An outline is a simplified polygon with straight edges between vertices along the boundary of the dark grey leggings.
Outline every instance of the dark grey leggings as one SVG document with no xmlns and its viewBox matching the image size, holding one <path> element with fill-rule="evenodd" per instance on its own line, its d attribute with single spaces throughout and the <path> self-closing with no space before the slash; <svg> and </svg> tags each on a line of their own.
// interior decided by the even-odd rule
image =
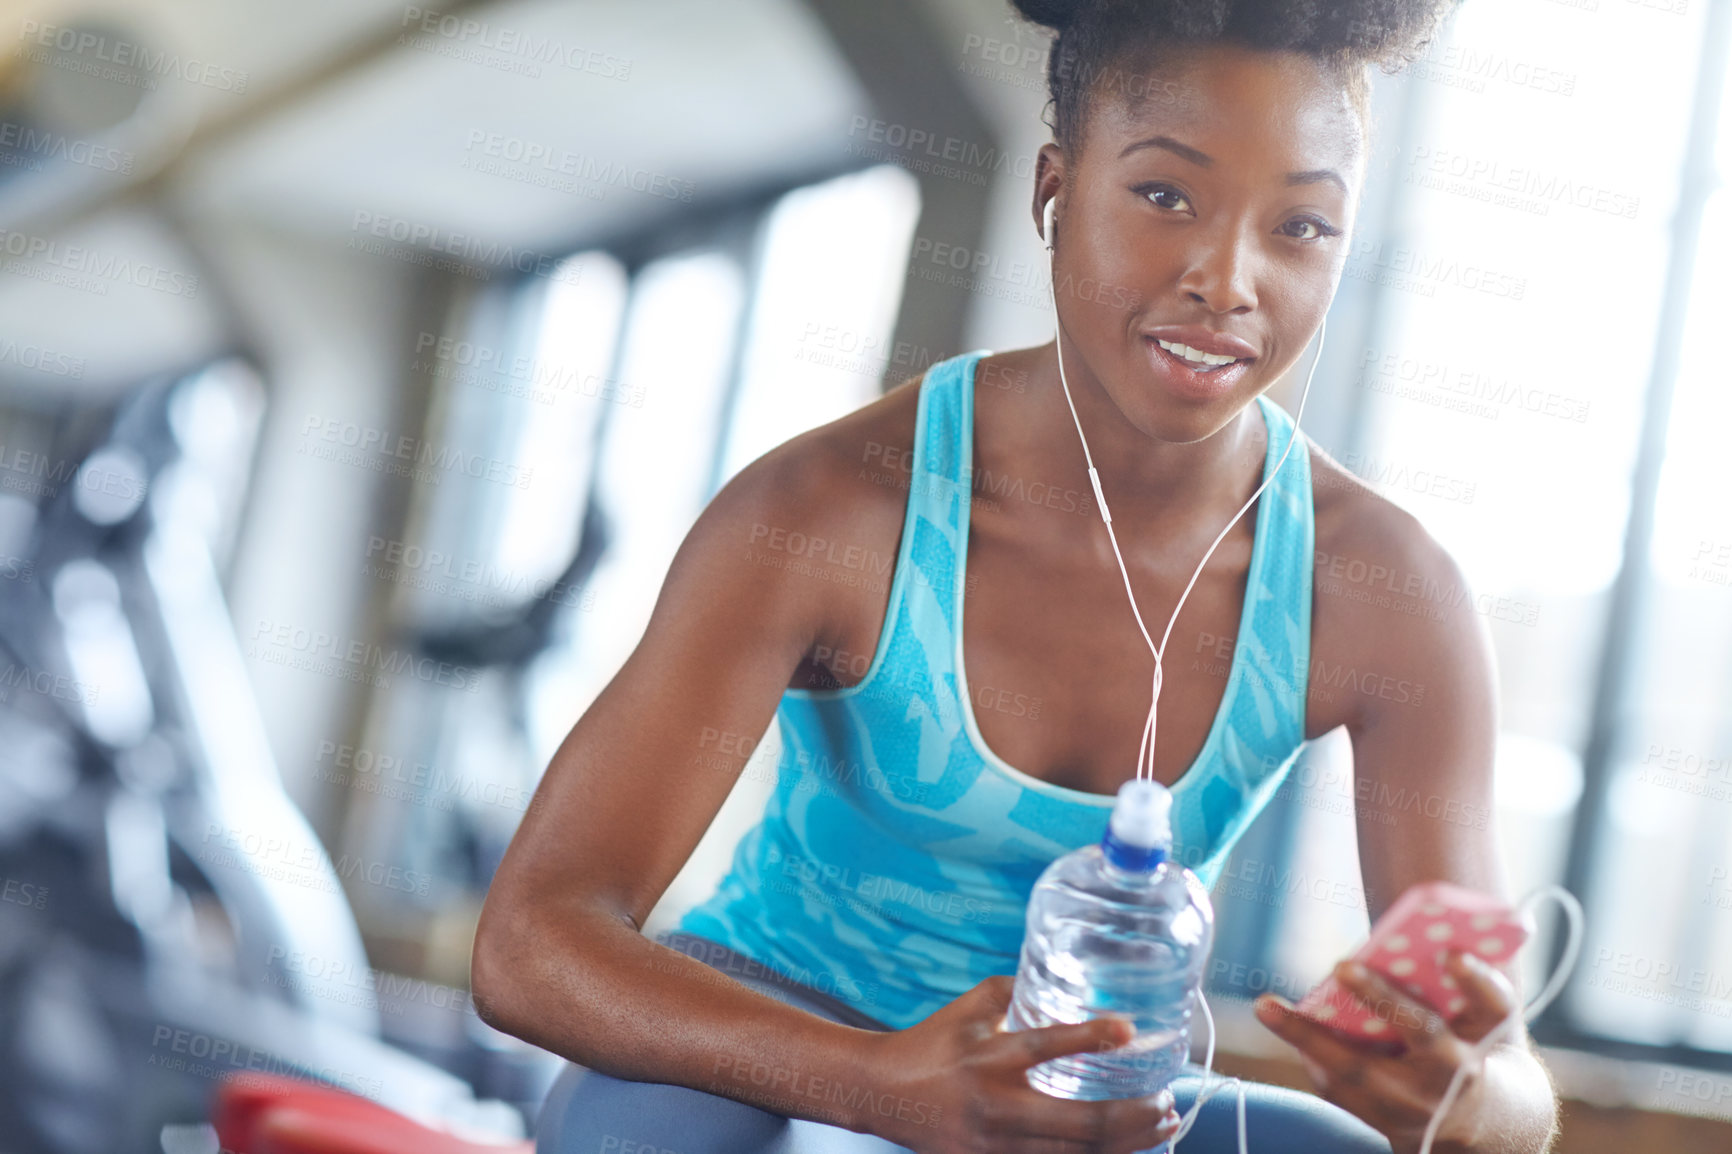
<svg viewBox="0 0 1732 1154">
<path fill-rule="evenodd" d="M 907 1149 L 884 1140 L 801 1119 L 791 1119 L 717 1095 L 673 1085 L 622 1080 L 567 1064 L 543 1104 L 537 1127 L 536 1154 L 894 1154 Z M 1314 1096 L 1271 1085 L 1245 1083 L 1249 1154 L 1391 1154 L 1388 1140 L 1358 1118 Z M 661 940 L 768 995 L 828 1019 L 864 1028 L 889 1028 L 832 997 L 773 974 L 716 943 L 691 935 L 673 934 Z M 1177 1145 L 1181 1154 L 1238 1154 L 1236 1092 L 1224 1089 L 1204 1103 L 1191 1130 Z M 1201 1084 L 1201 1068 L 1191 1064 L 1171 1085 L 1181 1115 L 1190 1110 Z"/>
</svg>

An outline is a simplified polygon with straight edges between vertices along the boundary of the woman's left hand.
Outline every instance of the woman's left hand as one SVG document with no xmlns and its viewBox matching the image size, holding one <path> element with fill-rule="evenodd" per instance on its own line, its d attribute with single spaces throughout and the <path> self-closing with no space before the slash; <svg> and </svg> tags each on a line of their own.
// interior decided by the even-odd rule
<svg viewBox="0 0 1732 1154">
<path fill-rule="evenodd" d="M 1484 1093 L 1484 1060 L 1473 1048 L 1517 1008 L 1517 996 L 1507 977 L 1473 955 L 1451 950 L 1446 964 L 1467 1004 L 1447 1022 L 1436 1012 L 1378 974 L 1349 959 L 1337 964 L 1333 975 L 1346 991 L 1364 1000 L 1406 1046 L 1398 1057 L 1358 1045 L 1325 1026 L 1297 1013 L 1290 1002 L 1268 993 L 1255 1002 L 1256 1015 L 1273 1032 L 1298 1049 L 1320 1096 L 1352 1113 L 1387 1136 L 1396 1154 L 1418 1151 L 1424 1133 L 1458 1069 L 1467 1066 L 1461 1089 L 1434 1141 L 1433 1154 L 1451 1150 L 1474 1150 L 1481 1135 L 1477 1122 Z"/>
</svg>

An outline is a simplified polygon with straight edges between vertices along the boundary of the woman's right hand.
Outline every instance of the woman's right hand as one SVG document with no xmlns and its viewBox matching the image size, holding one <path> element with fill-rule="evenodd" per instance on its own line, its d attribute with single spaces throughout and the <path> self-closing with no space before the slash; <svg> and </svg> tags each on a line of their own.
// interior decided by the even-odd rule
<svg viewBox="0 0 1732 1154">
<path fill-rule="evenodd" d="M 925 1154 L 983 1151 L 1075 1151 L 1130 1152 L 1146 1150 L 1170 1139 L 1180 1123 L 1169 1090 L 1148 1097 L 1093 1101 L 1058 1099 L 1033 1088 L 1025 1077 L 1028 1068 L 1064 1055 L 1112 1049 L 1127 1043 L 1135 1034 L 1132 1024 L 1113 1017 L 1024 1031 L 1000 1031 L 1015 981 L 1008 976 L 990 977 L 914 1027 L 872 1037 L 863 1072 L 873 1094 L 863 1108 L 860 1128 Z"/>
</svg>

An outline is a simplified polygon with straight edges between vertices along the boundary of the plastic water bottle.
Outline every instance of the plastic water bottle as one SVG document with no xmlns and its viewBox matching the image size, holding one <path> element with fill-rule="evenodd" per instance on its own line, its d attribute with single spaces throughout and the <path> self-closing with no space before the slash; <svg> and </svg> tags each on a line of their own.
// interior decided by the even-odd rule
<svg viewBox="0 0 1732 1154">
<path fill-rule="evenodd" d="M 1158 1092 L 1179 1072 L 1189 1055 L 1192 1013 L 1213 938 L 1213 910 L 1206 891 L 1194 874 L 1169 858 L 1171 793 L 1159 783 L 1137 779 L 1122 785 L 1103 841 L 1062 856 L 1047 868 L 1032 891 L 1007 1028 L 1024 1029 L 1079 1022 L 1101 1016 L 1125 1016 L 1138 1031 L 1129 1045 L 1112 1051 L 1069 1055 L 1031 1067 L 1027 1076 L 1033 1087 L 1060 1098 L 1099 1099 L 1141 1096 Z"/>
</svg>

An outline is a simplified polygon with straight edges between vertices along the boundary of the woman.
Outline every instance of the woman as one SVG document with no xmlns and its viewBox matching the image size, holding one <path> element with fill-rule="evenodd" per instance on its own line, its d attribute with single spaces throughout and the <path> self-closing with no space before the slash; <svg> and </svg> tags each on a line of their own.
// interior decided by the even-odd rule
<svg viewBox="0 0 1732 1154">
<path fill-rule="evenodd" d="M 795 438 L 743 469 L 706 508 L 677 554 L 642 642 L 557 753 L 487 898 L 475 946 L 473 989 L 488 1022 L 574 1060 L 542 1113 L 541 1150 L 1135 1150 L 1165 1142 L 1197 1088 L 1193 1077 L 1147 1100 L 1064 1102 L 1031 1090 L 1024 1071 L 1045 1058 L 1123 1043 L 1129 1027 L 1107 1020 L 1012 1034 L 995 1031 L 1007 1005 L 1029 887 L 1054 856 L 1099 839 L 1116 787 L 1133 774 L 1151 686 L 1150 653 L 1131 619 L 1049 345 L 951 358 L 844 418 Z M 1412 57 L 1451 0 L 1353 0 L 1331 6 L 1203 0 L 1016 0 L 1023 14 L 1058 31 L 1049 69 L 1055 140 L 1038 154 L 1032 217 L 1056 199 L 1053 276 L 1067 382 L 1100 475 L 1139 604 L 1159 630 L 1211 542 L 1279 460 L 1293 422 L 1261 394 L 1294 366 L 1321 323 L 1343 269 L 1366 158 L 1367 66 Z M 1492 831 L 1459 815 L 1489 813 L 1496 678 L 1484 623 L 1439 591 L 1465 588 L 1457 566 L 1417 523 L 1303 441 L 1208 561 L 1171 636 L 1152 767 L 1173 792 L 1176 854 L 1208 883 L 1308 739 L 1345 725 L 1355 752 L 1360 857 L 1373 918 L 1412 883 L 1437 877 L 1495 893 L 1501 885 Z M 1258 1017 L 1300 1052 L 1321 1097 L 1250 1087 L 1252 1150 L 1413 1150 L 1454 1072 L 1472 1066 L 1435 1150 L 1541 1150 L 1556 1118 L 1550 1083 L 1521 1036 L 1477 1060 L 1469 1049 L 1517 1004 L 1513 976 L 1454 960 L 1465 1007 L 1447 1023 L 1378 980 L 1339 968 L 1337 978 L 1385 1011 L 1410 1048 L 1399 1062 L 1347 1044 L 1266 995 Z M 785 741 L 773 800 L 717 892 L 661 944 L 638 928 L 704 832 L 773 716 Z M 1233 1106 L 1227 1095 L 1207 1103 L 1185 1149 L 1232 1150 Z M 1353 689 L 1308 687 L 1311 670 L 1353 670 Z M 1422 814 L 1378 800 L 1417 793 L 1440 801 Z"/>
</svg>

